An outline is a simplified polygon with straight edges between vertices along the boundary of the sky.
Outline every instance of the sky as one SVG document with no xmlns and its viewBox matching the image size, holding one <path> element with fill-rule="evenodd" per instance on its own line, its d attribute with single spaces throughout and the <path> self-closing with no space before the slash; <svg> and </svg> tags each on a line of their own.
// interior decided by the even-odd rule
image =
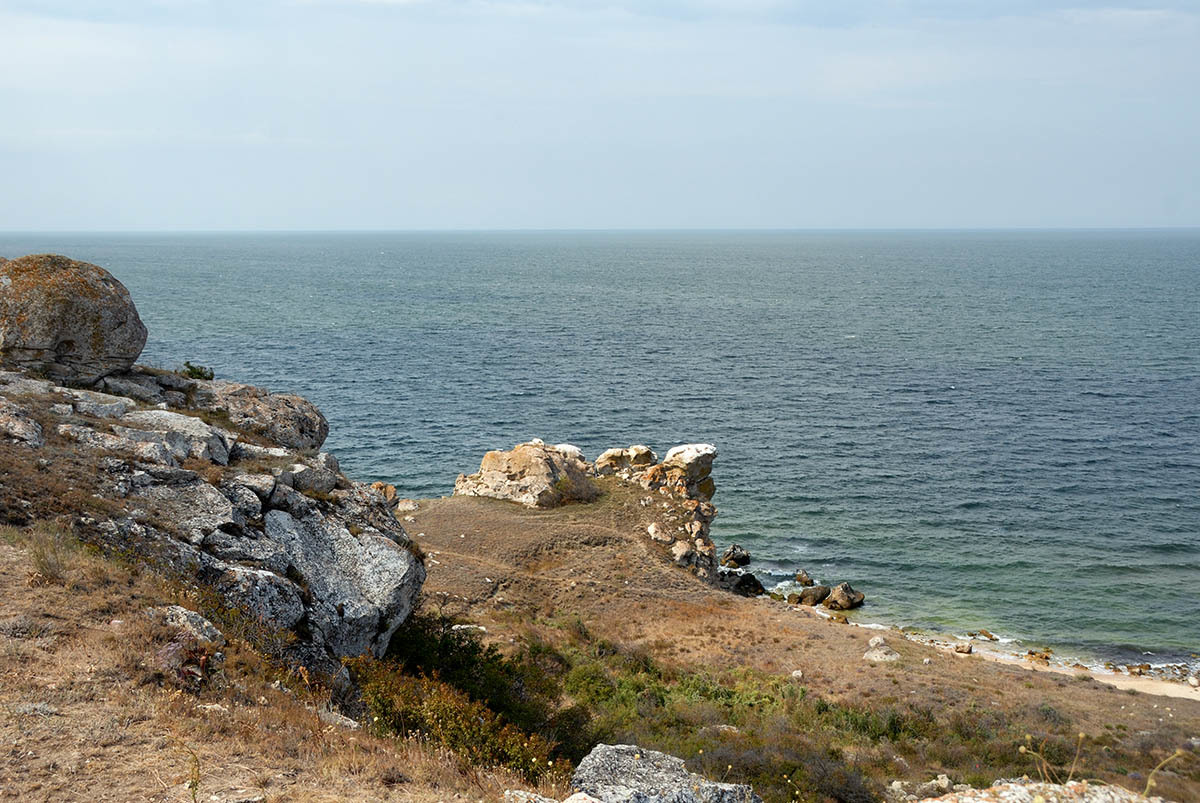
<svg viewBox="0 0 1200 803">
<path fill-rule="evenodd" d="M 202 230 L 748 228 L 943 228 L 1200 226 L 1200 0 L 1076 2 L 1017 0 L 609 0 L 0 0 L 0 230 Z"/>
</svg>

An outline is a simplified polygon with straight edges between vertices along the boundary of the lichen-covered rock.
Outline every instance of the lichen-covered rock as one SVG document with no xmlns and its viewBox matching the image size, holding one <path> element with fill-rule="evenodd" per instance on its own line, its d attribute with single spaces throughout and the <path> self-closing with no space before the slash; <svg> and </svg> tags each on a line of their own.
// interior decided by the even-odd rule
<svg viewBox="0 0 1200 803">
<path fill-rule="evenodd" d="M 54 254 L 29 255 L 0 264 L 0 364 L 39 371 L 59 380 L 87 384 L 132 366 L 146 343 L 147 331 L 126 288 L 103 268 Z"/>
<path fill-rule="evenodd" d="M 41 425 L 31 417 L 29 411 L 0 396 L 0 437 L 10 438 L 35 448 L 41 448 L 45 442 L 44 435 Z"/>
<path fill-rule="evenodd" d="M 290 558 L 291 566 L 312 598 L 308 608 L 308 626 L 319 633 L 321 642 L 339 656 L 359 655 L 369 650 L 377 656 L 382 656 L 393 634 L 411 612 L 425 575 L 415 557 L 401 545 L 377 532 L 366 531 L 356 534 L 321 516 L 311 516 L 299 521 L 288 513 L 276 510 L 265 515 L 265 534 L 267 539 L 281 546 Z"/>
<path fill-rule="evenodd" d="M 632 745 L 601 745 L 596 746 L 579 764 L 572 778 L 572 787 L 604 803 L 761 803 L 761 799 L 749 786 L 715 782 L 688 772 L 682 759 Z"/>
<path fill-rule="evenodd" d="M 479 472 L 472 475 L 460 475 L 455 483 L 454 495 L 488 497 L 512 501 L 534 508 L 550 508 L 572 501 L 590 501 L 598 496 L 599 490 L 589 477 L 590 467 L 571 451 L 563 452 L 536 439 L 527 443 L 519 444 L 509 451 L 489 451 L 482 459 Z"/>
<path fill-rule="evenodd" d="M 296 395 L 271 393 L 263 389 L 249 385 L 222 381 L 199 381 L 193 393 L 193 406 L 197 409 L 222 412 L 227 415 L 233 426 L 263 436 L 279 446 L 299 450 L 318 449 L 324 442 L 328 434 L 328 422 L 318 408 L 306 399 Z"/>
<path fill-rule="evenodd" d="M 189 456 L 222 465 L 228 464 L 230 445 L 235 438 L 232 433 L 220 430 L 195 417 L 164 410 L 139 410 L 125 415 L 120 419 L 124 424 L 153 432 L 176 434 L 186 440 Z"/>
</svg>

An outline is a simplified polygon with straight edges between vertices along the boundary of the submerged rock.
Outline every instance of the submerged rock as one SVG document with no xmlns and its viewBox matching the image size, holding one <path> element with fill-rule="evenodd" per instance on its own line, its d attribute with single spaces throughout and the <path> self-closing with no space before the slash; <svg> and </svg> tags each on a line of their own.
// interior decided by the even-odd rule
<svg viewBox="0 0 1200 803">
<path fill-rule="evenodd" d="M 519 445 L 508 451 L 489 451 L 482 459 L 480 469 L 476 474 L 458 476 L 453 494 L 460 496 L 481 496 L 512 501 L 534 508 L 552 508 L 571 501 L 591 501 L 599 495 L 599 490 L 589 477 L 590 467 L 578 455 L 578 450 L 573 449 L 562 451 L 537 439 Z"/>
<path fill-rule="evenodd" d="M 147 331 L 126 288 L 103 268 L 57 255 L 39 254 L 0 263 L 0 364 L 40 372 L 57 380 L 89 384 L 133 365 L 146 343 Z"/>
<path fill-rule="evenodd" d="M 601 745 L 596 746 L 579 764 L 572 778 L 572 787 L 602 803 L 650 803 L 655 800 L 665 803 L 761 803 L 761 799 L 749 786 L 715 782 L 688 772 L 682 759 L 652 750 L 645 750 L 633 745 Z"/>
</svg>

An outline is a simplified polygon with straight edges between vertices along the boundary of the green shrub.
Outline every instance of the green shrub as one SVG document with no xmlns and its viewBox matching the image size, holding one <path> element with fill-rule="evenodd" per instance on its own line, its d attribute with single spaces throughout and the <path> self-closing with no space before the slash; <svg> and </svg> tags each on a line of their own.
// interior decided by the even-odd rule
<svg viewBox="0 0 1200 803">
<path fill-rule="evenodd" d="M 182 368 L 178 370 L 179 374 L 192 379 L 211 380 L 214 378 L 214 371 L 210 368 L 206 366 L 191 363 L 190 361 L 185 361 Z"/>
<path fill-rule="evenodd" d="M 362 658 L 349 661 L 348 665 L 359 681 L 372 728 L 382 735 L 403 737 L 420 733 L 454 751 L 469 765 L 484 768 L 504 768 L 518 773 L 534 783 L 548 773 L 569 773 L 569 764 L 551 759 L 552 744 L 536 735 L 528 735 L 464 693 L 446 683 L 431 678 L 406 675 L 395 664 Z"/>
</svg>

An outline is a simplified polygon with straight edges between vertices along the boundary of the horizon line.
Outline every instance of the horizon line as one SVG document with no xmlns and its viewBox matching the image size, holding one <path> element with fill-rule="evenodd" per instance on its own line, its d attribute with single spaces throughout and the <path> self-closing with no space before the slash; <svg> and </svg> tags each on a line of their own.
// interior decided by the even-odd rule
<svg viewBox="0 0 1200 803">
<path fill-rule="evenodd" d="M 830 233 L 834 232 L 889 233 L 1046 232 L 1175 232 L 1200 231 L 1200 224 L 1190 225 L 1061 226 L 928 226 L 900 227 L 894 226 L 834 227 L 506 227 L 380 228 L 217 228 L 207 229 L 167 228 L 141 229 L 99 228 L 0 229 L 0 236 L 17 235 L 96 235 L 111 234 L 134 235 L 245 234 L 410 234 L 535 233 Z"/>
</svg>

